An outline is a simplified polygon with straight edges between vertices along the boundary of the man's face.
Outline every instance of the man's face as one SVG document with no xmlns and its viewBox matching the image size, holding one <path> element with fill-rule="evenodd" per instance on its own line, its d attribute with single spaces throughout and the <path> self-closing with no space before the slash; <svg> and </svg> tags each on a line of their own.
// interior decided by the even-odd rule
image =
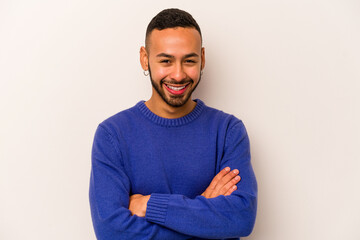
<svg viewBox="0 0 360 240">
<path fill-rule="evenodd" d="M 201 46 L 201 37 L 197 30 L 193 28 L 185 28 L 180 27 L 161 30 L 153 30 L 149 37 L 147 49 L 148 67 L 153 88 L 153 95 L 157 101 L 163 101 L 167 104 L 173 107 L 180 107 L 187 103 L 192 93 L 195 89 L 200 81 L 202 68 L 204 63 L 204 51 Z"/>
</svg>

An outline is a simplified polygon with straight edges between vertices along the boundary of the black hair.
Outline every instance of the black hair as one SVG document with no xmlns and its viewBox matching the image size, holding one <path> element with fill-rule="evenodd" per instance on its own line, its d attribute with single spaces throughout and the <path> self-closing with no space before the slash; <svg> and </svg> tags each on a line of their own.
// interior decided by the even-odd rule
<svg viewBox="0 0 360 240">
<path fill-rule="evenodd" d="M 150 22 L 147 28 L 145 41 L 146 47 L 148 44 L 148 38 L 151 33 L 154 29 L 161 30 L 169 28 L 184 27 L 195 28 L 199 33 L 202 40 L 202 38 L 201 31 L 199 26 L 195 20 L 192 16 L 192 15 L 185 11 L 179 9 L 173 8 L 169 8 L 171 9 L 167 9 L 163 10 L 156 15 Z"/>
</svg>

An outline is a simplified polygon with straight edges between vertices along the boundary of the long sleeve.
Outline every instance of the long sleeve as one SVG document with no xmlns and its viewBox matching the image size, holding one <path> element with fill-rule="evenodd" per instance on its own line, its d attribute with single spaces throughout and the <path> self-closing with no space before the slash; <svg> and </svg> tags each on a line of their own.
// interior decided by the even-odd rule
<svg viewBox="0 0 360 240">
<path fill-rule="evenodd" d="M 156 193 L 152 194 L 147 206 L 146 219 L 149 221 L 185 234 L 202 238 L 232 238 L 250 235 L 253 228 L 255 221 L 257 205 L 257 184 L 250 160 L 249 140 L 244 126 L 242 122 L 238 120 L 234 125 L 230 127 L 227 133 L 223 155 L 221 162 L 221 169 L 228 166 L 232 169 L 238 168 L 240 172 L 241 180 L 237 185 L 238 189 L 229 196 L 220 196 L 211 199 L 207 199 L 201 195 L 191 199 L 182 195 L 172 194 L 160 194 Z"/>
<path fill-rule="evenodd" d="M 100 125 L 97 130 L 95 135 L 92 152 L 92 164 L 89 194 L 93 223 L 97 239 L 102 240 L 129 239 L 186 239 L 190 237 L 148 221 L 144 218 L 138 217 L 135 214 L 133 217 L 128 209 L 130 188 L 130 181 L 125 171 L 121 162 L 121 153 L 114 141 L 113 137 L 105 128 Z"/>
</svg>

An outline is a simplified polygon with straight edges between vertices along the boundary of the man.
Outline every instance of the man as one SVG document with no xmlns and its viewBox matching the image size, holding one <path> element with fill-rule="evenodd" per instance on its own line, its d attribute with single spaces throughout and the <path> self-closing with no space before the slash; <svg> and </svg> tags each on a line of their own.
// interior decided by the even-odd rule
<svg viewBox="0 0 360 240">
<path fill-rule="evenodd" d="M 200 81 L 205 62 L 205 56 L 200 28 L 190 14 L 178 9 L 166 9 L 155 16 L 147 27 L 145 47 L 140 48 L 140 62 L 146 76 L 149 73 L 152 85 L 152 96 L 147 102 L 141 101 L 131 108 L 114 115 L 100 124 L 95 135 L 92 154 L 92 168 L 90 186 L 90 199 L 93 224 L 98 239 L 110 240 L 115 239 L 238 239 L 251 233 L 255 221 L 257 201 L 257 185 L 250 161 L 249 141 L 243 123 L 233 116 L 207 106 L 200 100 L 192 100 L 191 96 Z"/>
</svg>

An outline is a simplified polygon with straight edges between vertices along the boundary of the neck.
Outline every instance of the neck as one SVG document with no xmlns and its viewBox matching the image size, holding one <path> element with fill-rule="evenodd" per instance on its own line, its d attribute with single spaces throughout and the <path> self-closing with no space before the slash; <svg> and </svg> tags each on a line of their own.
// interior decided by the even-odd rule
<svg viewBox="0 0 360 240">
<path fill-rule="evenodd" d="M 160 100 L 160 101 L 155 99 L 153 95 L 149 100 L 145 102 L 145 104 L 149 109 L 150 111 L 159 116 L 164 118 L 173 119 L 182 117 L 188 114 L 195 108 L 196 104 L 197 103 L 190 99 L 182 106 L 180 107 L 174 107 L 169 105 L 161 99 Z"/>
</svg>

